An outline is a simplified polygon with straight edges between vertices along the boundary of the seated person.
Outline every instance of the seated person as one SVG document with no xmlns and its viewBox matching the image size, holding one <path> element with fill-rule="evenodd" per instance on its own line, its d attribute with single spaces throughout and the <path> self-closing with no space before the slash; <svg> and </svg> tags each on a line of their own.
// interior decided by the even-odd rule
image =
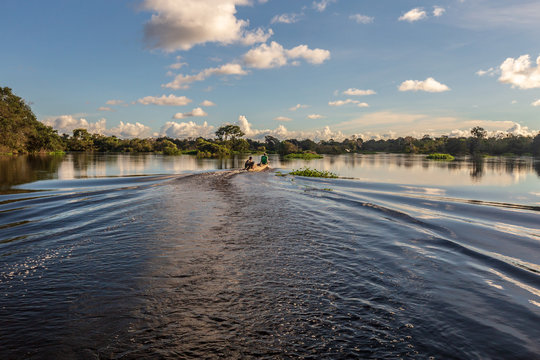
<svg viewBox="0 0 540 360">
<path fill-rule="evenodd" d="M 252 159 L 251 155 L 248 160 L 246 160 L 244 169 L 246 170 L 253 169 L 255 163 L 254 162 Z"/>
<path fill-rule="evenodd" d="M 260 160 L 259 166 L 265 165 L 268 164 L 268 157 L 266 153 L 264 153 L 261 157 L 261 162 Z"/>
</svg>

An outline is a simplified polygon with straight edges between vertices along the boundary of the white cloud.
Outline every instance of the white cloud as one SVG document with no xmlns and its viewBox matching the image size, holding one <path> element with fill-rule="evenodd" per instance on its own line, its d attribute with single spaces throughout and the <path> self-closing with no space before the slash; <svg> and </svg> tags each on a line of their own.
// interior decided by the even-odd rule
<svg viewBox="0 0 540 360">
<path fill-rule="evenodd" d="M 89 122 L 83 118 L 77 118 L 71 115 L 63 115 L 61 116 L 47 118 L 41 121 L 46 125 L 51 126 L 61 134 L 71 134 L 74 129 L 82 128 L 93 134 L 98 134 L 110 136 L 114 135 L 121 138 L 141 137 L 147 137 L 151 135 L 151 130 L 149 127 L 139 123 L 125 123 L 121 121 L 119 125 L 108 130 L 106 124 L 107 120 L 103 118 L 94 123 Z"/>
<path fill-rule="evenodd" d="M 178 70 L 179 69 L 188 64 L 184 62 L 176 62 L 178 63 L 174 63 L 170 65 L 169 66 L 170 69 Z"/>
<path fill-rule="evenodd" d="M 342 92 L 344 95 L 355 96 L 364 96 L 376 94 L 377 93 L 373 90 L 367 89 L 369 90 L 362 90 L 354 88 L 350 88 Z"/>
<path fill-rule="evenodd" d="M 536 107 L 540 106 L 540 99 L 537 100 L 531 103 L 532 106 Z"/>
<path fill-rule="evenodd" d="M 511 103 L 512 105 L 517 103 L 519 101 L 515 100 L 512 100 Z"/>
<path fill-rule="evenodd" d="M 197 74 L 193 75 L 186 75 L 180 74 L 175 77 L 174 80 L 166 84 L 163 84 L 162 87 L 167 88 L 175 89 L 176 90 L 181 89 L 185 89 L 189 88 L 190 84 L 197 81 L 203 81 L 207 78 L 214 75 L 246 75 L 247 73 L 240 64 L 230 63 L 214 68 L 209 68 L 202 71 Z"/>
<path fill-rule="evenodd" d="M 491 67 L 489 69 L 485 70 L 478 70 L 476 73 L 476 75 L 481 76 L 494 76 L 496 73 L 497 75 L 498 69 Z"/>
<path fill-rule="evenodd" d="M 502 133 L 506 133 L 518 136 L 534 136 L 538 134 L 538 131 L 535 131 L 531 130 L 526 126 L 522 126 L 518 123 L 514 123 L 513 125 L 504 132 Z"/>
<path fill-rule="evenodd" d="M 83 128 L 88 130 L 91 133 L 104 134 L 106 130 L 106 119 L 102 119 L 94 123 L 89 122 L 84 118 L 77 118 L 72 115 L 62 115 L 57 117 L 51 117 L 41 120 L 44 124 L 52 127 L 56 130 L 61 134 L 70 134 L 75 129 Z"/>
<path fill-rule="evenodd" d="M 284 23 L 288 24 L 295 23 L 299 21 L 299 15 L 297 14 L 292 13 L 290 14 L 286 14 L 276 15 L 272 18 L 271 22 L 272 24 L 277 23 Z"/>
<path fill-rule="evenodd" d="M 349 18 L 355 21 L 360 24 L 366 24 L 373 23 L 374 19 L 374 17 L 372 17 L 360 14 L 353 14 L 355 15 L 350 15 L 350 17 Z"/>
<path fill-rule="evenodd" d="M 301 108 L 307 108 L 310 106 L 308 105 L 300 104 L 296 104 L 296 105 L 288 109 L 291 111 L 295 111 Z"/>
<path fill-rule="evenodd" d="M 318 1 L 314 1 L 313 4 L 312 3 L 314 9 L 320 12 L 323 12 L 329 4 L 336 2 L 338 0 L 322 0 Z"/>
<path fill-rule="evenodd" d="M 500 66 L 501 75 L 498 80 L 502 83 L 512 84 L 512 88 L 526 89 L 540 88 L 540 55 L 536 60 L 536 67 L 531 66 L 530 55 L 523 55 L 516 59 L 512 58 L 507 58 Z"/>
<path fill-rule="evenodd" d="M 188 117 L 201 117 L 209 115 L 201 108 L 199 107 L 194 109 L 190 112 L 184 113 L 177 113 L 172 117 L 175 119 L 182 119 Z"/>
<path fill-rule="evenodd" d="M 399 91 L 415 91 L 436 92 L 443 92 L 448 91 L 451 89 L 445 85 L 440 83 L 433 78 L 430 77 L 423 81 L 413 80 L 407 80 L 402 83 L 399 87 Z"/>
<path fill-rule="evenodd" d="M 294 120 L 288 117 L 283 116 L 279 116 L 274 118 L 275 121 L 286 122 L 287 122 Z"/>
<path fill-rule="evenodd" d="M 312 120 L 324 118 L 324 116 L 319 114 L 310 114 L 306 116 L 308 117 L 307 118 Z"/>
<path fill-rule="evenodd" d="M 205 100 L 198 105 L 207 107 L 216 106 L 216 104 L 211 101 L 207 100 Z"/>
<path fill-rule="evenodd" d="M 147 96 L 143 98 L 138 99 L 136 102 L 140 104 L 147 105 L 171 106 L 184 106 L 192 102 L 192 100 L 184 96 L 177 97 L 177 96 L 171 94 L 167 96 L 165 95 L 160 96 L 162 97 Z"/>
<path fill-rule="evenodd" d="M 115 111 L 115 110 L 109 107 L 101 106 L 103 107 L 99 107 L 98 110 L 101 111 L 108 111 L 110 112 Z"/>
<path fill-rule="evenodd" d="M 270 135 L 282 140 L 294 138 L 297 139 L 311 139 L 315 141 L 324 140 L 328 140 L 332 138 L 338 141 L 345 139 L 345 135 L 340 131 L 334 132 L 327 126 L 323 128 L 310 131 L 290 131 L 281 124 L 275 129 L 261 129 L 263 130 L 254 129 L 245 116 L 241 115 L 236 124 L 238 125 L 248 138 L 259 140 L 264 140 L 265 135 Z"/>
<path fill-rule="evenodd" d="M 337 107 L 346 105 L 350 104 L 354 104 L 359 107 L 369 107 L 369 104 L 365 103 L 366 102 L 361 102 L 357 100 L 349 99 L 345 99 L 347 100 L 340 100 L 332 101 L 328 102 L 328 105 L 333 106 L 337 106 Z"/>
<path fill-rule="evenodd" d="M 433 136 L 448 135 L 456 137 L 463 136 L 470 136 L 470 129 L 476 126 L 480 126 L 487 130 L 490 136 L 500 133 L 526 134 L 533 135 L 538 133 L 525 127 L 524 127 L 513 121 L 497 121 L 451 117 L 432 116 L 423 114 L 399 113 L 387 111 L 383 112 L 366 113 L 353 120 L 347 121 L 333 125 L 334 129 L 347 133 L 362 134 L 362 138 L 366 139 L 365 135 L 376 137 L 389 137 L 384 134 L 393 134 L 394 138 L 400 136 L 408 136 L 421 137 L 427 133 Z"/>
<path fill-rule="evenodd" d="M 216 42 L 221 44 L 242 43 L 249 45 L 259 42 L 265 42 L 272 34 L 271 30 L 265 33 L 261 28 L 252 31 L 246 30 L 250 22 L 236 18 L 236 6 L 250 5 L 252 1 L 246 0 L 144 0 L 143 8 L 153 13 L 152 17 L 145 25 L 144 33 L 147 44 L 152 48 L 158 48 L 170 52 L 178 50 L 188 50 L 198 44 L 203 44 L 209 42 Z"/>
<path fill-rule="evenodd" d="M 145 138 L 151 136 L 151 128 L 138 122 L 134 124 L 130 123 L 125 123 L 121 120 L 119 125 L 108 130 L 106 130 L 106 135 L 114 135 L 120 138 Z"/>
<path fill-rule="evenodd" d="M 397 20 L 402 21 L 413 22 L 421 20 L 427 17 L 427 13 L 421 8 L 415 8 L 400 16 Z"/>
<path fill-rule="evenodd" d="M 283 66 L 287 64 L 287 58 L 283 46 L 276 42 L 272 41 L 269 47 L 267 44 L 262 44 L 258 47 L 250 50 L 244 55 L 244 62 L 250 67 L 264 69 L 279 67 Z"/>
<path fill-rule="evenodd" d="M 118 100 L 112 99 L 105 102 L 107 103 L 105 104 L 110 105 L 120 105 L 124 104 L 124 101 L 122 100 Z"/>
<path fill-rule="evenodd" d="M 438 17 L 442 16 L 443 14 L 446 10 L 442 7 L 438 6 L 434 6 L 433 12 L 433 16 Z"/>
<path fill-rule="evenodd" d="M 289 59 L 295 59 L 302 58 L 308 62 L 314 64 L 320 64 L 329 59 L 331 54 L 328 50 L 318 49 L 309 49 L 307 45 L 299 45 L 289 50 L 284 49 L 282 45 L 274 41 L 272 41 L 270 45 L 264 44 L 250 50 L 244 56 L 244 62 L 250 67 L 262 69 L 275 68 L 287 65 Z"/>
<path fill-rule="evenodd" d="M 187 138 L 195 138 L 201 136 L 207 138 L 213 137 L 214 133 L 214 126 L 208 125 L 206 121 L 201 125 L 197 125 L 193 120 L 188 122 L 183 122 L 179 123 L 175 122 L 168 122 L 161 127 L 160 132 L 160 136 L 167 136 L 173 138 L 178 138 L 182 139 Z"/>
<path fill-rule="evenodd" d="M 318 49 L 309 49 L 307 45 L 300 45 L 286 51 L 288 57 L 294 59 L 298 58 L 302 58 L 308 62 L 314 64 L 320 64 L 329 59 L 330 57 L 330 53 L 328 50 Z"/>
</svg>

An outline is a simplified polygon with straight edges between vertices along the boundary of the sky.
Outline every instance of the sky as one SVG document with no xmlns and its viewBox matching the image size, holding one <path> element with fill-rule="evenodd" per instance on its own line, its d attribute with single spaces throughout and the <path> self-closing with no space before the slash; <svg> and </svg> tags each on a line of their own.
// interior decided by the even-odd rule
<svg viewBox="0 0 540 360">
<path fill-rule="evenodd" d="M 281 138 L 342 139 L 356 135 L 364 139 L 432 135 L 467 136 L 473 126 L 482 126 L 491 133 L 506 132 L 518 135 L 535 135 L 540 129 L 540 1 L 522 0 L 219 0 L 1 0 L 0 5 L 0 86 L 7 86 L 28 102 L 39 120 L 63 133 L 69 133 L 76 128 L 87 128 L 90 132 L 127 138 L 134 137 L 167 136 L 182 138 L 202 136 L 213 137 L 215 130 L 225 123 L 239 125 L 250 139 L 263 139 L 267 134 Z"/>
</svg>

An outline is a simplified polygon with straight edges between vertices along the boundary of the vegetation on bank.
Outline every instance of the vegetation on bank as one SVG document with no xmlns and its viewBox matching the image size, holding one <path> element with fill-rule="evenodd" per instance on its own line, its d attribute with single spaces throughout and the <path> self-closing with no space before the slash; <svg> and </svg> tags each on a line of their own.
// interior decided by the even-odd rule
<svg viewBox="0 0 540 360">
<path fill-rule="evenodd" d="M 38 121 L 28 105 L 23 99 L 13 94 L 11 89 L 6 87 L 0 87 L 0 153 L 10 154 L 27 153 L 47 153 L 63 149 L 62 141 L 55 130 Z"/>
<path fill-rule="evenodd" d="M 318 157 L 322 154 L 340 154 L 351 153 L 370 154 L 380 152 L 422 154 L 479 155 L 503 155 L 507 154 L 524 155 L 540 155 L 540 133 L 534 137 L 506 134 L 487 138 L 487 132 L 480 127 L 473 128 L 469 137 L 451 138 L 447 136 L 433 137 L 426 135 L 419 140 L 410 136 L 384 140 L 365 140 L 355 136 L 341 141 L 329 140 L 316 142 L 310 139 L 300 140 L 294 139 L 280 140 L 272 136 L 266 136 L 263 142 L 244 138 L 245 135 L 238 125 L 225 125 L 218 128 L 213 139 L 198 138 L 178 139 L 166 137 L 139 139 L 121 139 L 116 137 L 90 133 L 85 129 L 76 129 L 70 134 L 58 135 L 57 131 L 38 121 L 28 105 L 7 87 L 0 88 L 0 154 L 43 153 L 70 151 L 94 152 L 151 152 L 169 155 L 192 154 L 201 157 L 224 157 L 234 154 L 267 152 L 294 158 Z"/>
<path fill-rule="evenodd" d="M 332 178 L 338 178 L 338 175 L 334 173 L 324 170 L 311 169 L 311 168 L 306 167 L 301 169 L 290 171 L 289 174 L 292 175 L 310 177 Z"/>
<path fill-rule="evenodd" d="M 455 158 L 455 157 L 449 154 L 437 153 L 434 153 L 430 154 L 425 158 L 435 160 L 449 161 L 453 161 Z"/>
<path fill-rule="evenodd" d="M 302 159 L 304 160 L 319 159 L 324 157 L 322 155 L 310 152 L 307 152 L 303 153 L 293 153 L 285 155 L 284 158 L 289 159 Z"/>
</svg>

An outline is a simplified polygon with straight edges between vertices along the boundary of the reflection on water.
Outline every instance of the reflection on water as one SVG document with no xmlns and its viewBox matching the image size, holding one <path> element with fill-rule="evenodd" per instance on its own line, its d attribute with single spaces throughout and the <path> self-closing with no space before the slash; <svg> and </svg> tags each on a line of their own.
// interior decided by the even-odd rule
<svg viewBox="0 0 540 360">
<path fill-rule="evenodd" d="M 392 183 L 428 187 L 469 187 L 478 190 L 489 190 L 490 194 L 481 200 L 491 200 L 490 196 L 498 197 L 502 194 L 520 193 L 521 200 L 516 198 L 508 199 L 497 198 L 497 200 L 525 203 L 539 205 L 540 199 L 536 194 L 540 192 L 540 159 L 529 157 L 513 157 L 463 158 L 450 162 L 428 160 L 422 155 L 388 154 L 362 155 L 357 154 L 327 155 L 322 159 L 316 159 L 308 161 L 295 159 L 287 160 L 275 155 L 269 156 L 272 169 L 290 170 L 307 166 L 336 173 L 340 176 L 376 183 Z M 245 159 L 243 155 L 225 159 L 199 159 L 194 156 L 166 156 L 154 154 L 113 154 L 91 153 L 72 153 L 65 156 L 0 156 L 0 191 L 6 193 L 12 186 L 41 180 L 54 179 L 66 180 L 83 178 L 170 174 L 178 174 L 225 169 L 241 168 Z M 526 198 L 532 194 L 531 200 Z"/>
<path fill-rule="evenodd" d="M 518 182 L 534 173 L 540 178 L 540 160 L 529 157 L 469 157 L 450 162 L 428 160 L 422 155 L 384 154 L 367 155 L 352 154 L 348 155 L 327 155 L 322 159 L 316 159 L 308 161 L 296 159 L 286 160 L 276 155 L 270 156 L 273 169 L 289 169 L 307 166 L 337 172 L 340 176 L 372 181 L 405 182 L 446 183 L 443 179 L 451 177 L 451 184 L 467 184 L 480 182 L 485 185 L 490 184 L 503 185 Z M 192 171 L 241 168 L 245 159 L 241 156 L 223 159 L 199 159 L 194 156 L 165 156 L 154 154 L 113 154 L 91 153 L 72 153 L 65 156 L 32 155 L 26 156 L 0 156 L 0 185 L 6 186 L 53 178 L 66 179 L 94 177 L 160 174 L 174 174 Z M 414 173 L 420 176 L 408 176 Z"/>
</svg>

